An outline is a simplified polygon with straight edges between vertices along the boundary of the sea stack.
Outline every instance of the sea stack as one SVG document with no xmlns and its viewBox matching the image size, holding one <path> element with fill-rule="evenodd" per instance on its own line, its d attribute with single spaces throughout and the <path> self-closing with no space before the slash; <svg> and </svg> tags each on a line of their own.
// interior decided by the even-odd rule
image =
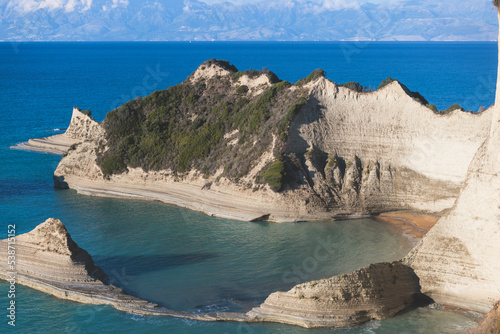
<svg viewBox="0 0 500 334">
<path fill-rule="evenodd" d="M 337 326 L 348 326 L 360 324 L 372 320 L 381 320 L 393 316 L 413 303 L 415 298 L 419 293 L 419 281 L 413 270 L 399 262 L 373 264 L 348 274 L 341 275 L 326 279 L 299 284 L 287 292 L 278 292 L 271 294 L 261 306 L 250 311 L 247 315 L 261 321 L 267 321 L 297 325 L 308 328 Z"/>
</svg>

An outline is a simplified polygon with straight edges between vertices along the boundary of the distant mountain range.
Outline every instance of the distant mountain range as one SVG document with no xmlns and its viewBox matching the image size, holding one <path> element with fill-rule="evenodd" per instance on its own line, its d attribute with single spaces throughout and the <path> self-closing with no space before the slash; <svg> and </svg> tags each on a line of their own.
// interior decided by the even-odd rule
<svg viewBox="0 0 500 334">
<path fill-rule="evenodd" d="M 0 0 L 0 40 L 7 41 L 225 41 L 243 40 L 274 41 L 280 40 L 293 41 L 367 40 L 390 41 L 483 41 L 496 40 L 498 35 L 497 14 L 489 0 L 458 0 L 452 1 L 434 0 L 420 0 L 400 1 L 391 5 L 365 3 L 360 5 L 357 1 L 331 0 L 310 1 L 306 0 L 287 0 L 263 1 L 252 4 L 238 5 L 227 2 L 211 4 L 193 0 Z"/>
</svg>

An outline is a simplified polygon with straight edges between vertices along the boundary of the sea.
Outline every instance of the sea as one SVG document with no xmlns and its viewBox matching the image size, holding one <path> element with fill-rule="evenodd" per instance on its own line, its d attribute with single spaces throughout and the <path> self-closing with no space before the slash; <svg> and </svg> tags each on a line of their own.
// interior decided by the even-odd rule
<svg viewBox="0 0 500 334">
<path fill-rule="evenodd" d="M 26 233 L 50 217 L 61 219 L 76 242 L 93 256 L 95 263 L 106 271 L 113 283 L 133 295 L 175 310 L 194 312 L 234 311 L 244 312 L 260 304 L 273 291 L 285 291 L 298 283 L 346 273 L 374 262 L 401 259 L 416 243 L 394 227 L 368 219 L 289 224 L 253 223 L 222 219 L 162 203 L 94 197 L 79 195 L 74 190 L 54 190 L 52 176 L 61 156 L 9 149 L 13 145 L 27 140 L 62 133 L 69 124 L 73 106 L 92 110 L 95 120 L 102 121 L 107 112 L 130 100 L 180 83 L 206 60 L 214 58 L 228 60 L 240 70 L 268 68 L 284 80 L 295 82 L 318 68 L 326 70 L 328 79 L 338 83 L 357 81 L 369 89 L 376 89 L 381 81 L 389 77 L 397 79 L 413 91 L 418 91 L 432 104 L 443 110 L 456 103 L 475 113 L 493 105 L 497 70 L 497 43 L 309 42 L 101 42 L 36 43 L 0 43 L 0 238 L 6 238 L 9 224 L 15 225 L 16 234 Z M 410 309 L 390 319 L 370 322 L 360 326 L 309 330 L 293 326 L 273 324 L 208 323 L 179 319 L 138 316 L 118 311 L 109 306 L 90 306 L 62 300 L 17 284 L 15 294 L 15 327 L 8 324 L 9 285 L 2 281 L 0 285 L 0 333 L 246 333 L 315 333 L 463 333 L 477 324 L 477 313 L 430 307 Z M 326 260 L 315 256 L 327 247 L 332 255 Z"/>
</svg>

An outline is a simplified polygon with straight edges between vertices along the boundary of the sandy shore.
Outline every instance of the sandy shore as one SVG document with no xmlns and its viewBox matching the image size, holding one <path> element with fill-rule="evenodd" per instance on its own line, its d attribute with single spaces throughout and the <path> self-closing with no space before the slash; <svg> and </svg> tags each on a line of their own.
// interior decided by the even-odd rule
<svg viewBox="0 0 500 334">
<path fill-rule="evenodd" d="M 412 237 L 418 240 L 422 239 L 429 230 L 436 224 L 439 219 L 437 216 L 413 213 L 405 212 L 392 212 L 388 213 L 384 213 L 374 217 L 378 221 L 388 223 L 402 230 L 404 234 Z"/>
</svg>

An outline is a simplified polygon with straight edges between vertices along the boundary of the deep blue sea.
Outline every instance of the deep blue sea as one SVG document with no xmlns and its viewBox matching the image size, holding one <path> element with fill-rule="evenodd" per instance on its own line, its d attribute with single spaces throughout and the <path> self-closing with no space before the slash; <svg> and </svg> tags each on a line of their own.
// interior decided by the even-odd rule
<svg viewBox="0 0 500 334">
<path fill-rule="evenodd" d="M 374 89 L 386 77 L 396 78 L 413 90 L 419 92 L 440 109 L 445 109 L 456 102 L 472 112 L 493 105 L 497 70 L 497 43 L 234 43 L 0 43 L 0 238 L 6 238 L 8 224 L 16 224 L 18 234 L 27 232 L 50 217 L 61 219 L 77 243 L 92 254 L 96 263 L 108 273 L 114 283 L 132 294 L 177 310 L 203 312 L 219 310 L 244 311 L 259 304 L 272 292 L 291 288 L 296 283 L 348 272 L 372 262 L 395 260 L 405 255 L 413 244 L 393 227 L 370 220 L 291 224 L 248 223 L 209 217 L 203 214 L 159 203 L 89 197 L 53 188 L 52 176 L 60 156 L 13 150 L 10 146 L 28 139 L 54 135 L 67 127 L 74 106 L 92 110 L 97 121 L 104 119 L 106 112 L 133 98 L 180 83 L 204 61 L 212 58 L 227 59 L 241 70 L 268 68 L 284 80 L 294 82 L 318 68 L 324 69 L 331 80 L 340 83 L 356 81 Z M 8 285 L 0 281 L 0 332 L 39 333 L 360 333 L 462 333 L 475 324 L 475 313 L 456 312 L 427 308 L 410 310 L 386 321 L 375 321 L 353 328 L 308 330 L 290 326 L 267 324 L 205 323 L 166 318 L 141 317 L 117 311 L 107 306 L 90 306 L 64 301 L 19 285 L 16 293 L 17 316 L 15 329 L 7 325 Z M 326 241 L 333 245 L 336 252 L 328 262 L 316 261 L 314 251 Z"/>
</svg>

